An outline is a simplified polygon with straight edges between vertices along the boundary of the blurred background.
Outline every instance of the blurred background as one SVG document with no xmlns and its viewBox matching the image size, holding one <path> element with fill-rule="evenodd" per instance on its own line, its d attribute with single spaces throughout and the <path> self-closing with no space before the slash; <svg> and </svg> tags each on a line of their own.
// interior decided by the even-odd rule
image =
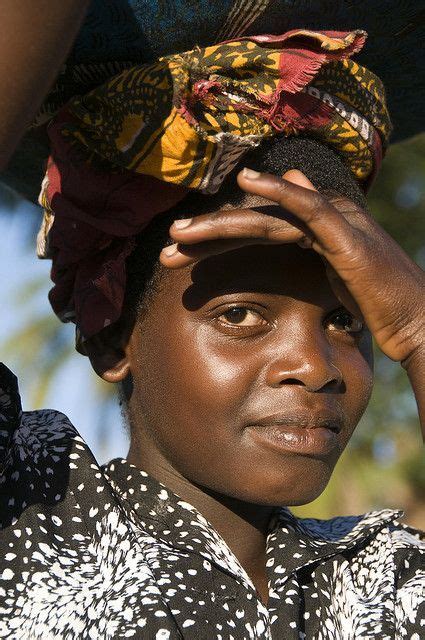
<svg viewBox="0 0 425 640">
<path fill-rule="evenodd" d="M 59 410 L 67 415 L 90 446 L 100 464 L 128 453 L 128 440 L 125 426 L 114 389 L 96 377 L 85 358 L 74 351 L 74 325 L 62 325 L 53 314 L 47 300 L 50 262 L 37 260 L 35 253 L 35 238 L 41 218 L 40 209 L 19 197 L 16 193 L 0 184 L 0 236 L 3 240 L 0 256 L 0 272 L 4 300 L 0 317 L 0 358 L 18 376 L 24 409 L 51 408 Z M 376 380 L 372 400 L 348 447 L 338 464 L 326 491 L 313 503 L 294 509 L 297 515 L 324 518 L 348 514 L 359 514 L 373 509 L 400 508 L 405 511 L 405 522 L 425 530 L 425 462 L 415 401 L 404 370 L 376 351 Z M 425 134 L 393 146 L 385 159 L 381 173 L 370 194 L 370 208 L 374 216 L 416 262 L 425 268 Z"/>
</svg>

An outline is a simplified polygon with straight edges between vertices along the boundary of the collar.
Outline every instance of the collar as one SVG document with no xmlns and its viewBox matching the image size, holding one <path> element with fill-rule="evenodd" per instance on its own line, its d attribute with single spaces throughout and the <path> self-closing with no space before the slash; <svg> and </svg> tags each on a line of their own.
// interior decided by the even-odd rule
<svg viewBox="0 0 425 640">
<path fill-rule="evenodd" d="M 200 555 L 206 560 L 243 582 L 247 582 L 254 588 L 251 580 L 242 566 L 227 544 L 215 529 L 195 507 L 184 500 L 155 478 L 122 458 L 116 458 L 101 468 L 106 478 L 112 487 L 119 501 L 134 524 L 145 531 L 148 535 L 170 547 L 185 553 L 194 553 Z"/>
<path fill-rule="evenodd" d="M 403 516 L 403 511 L 387 509 L 378 511 L 372 511 L 362 515 L 337 517 L 327 520 L 298 518 L 285 507 L 277 511 L 271 524 L 273 531 L 268 540 L 267 555 L 268 566 L 273 566 L 277 585 L 285 580 L 293 573 L 309 565 L 325 559 L 360 547 L 391 523 Z"/>
<path fill-rule="evenodd" d="M 160 540 L 168 546 L 186 553 L 196 553 L 242 581 L 253 586 L 251 580 L 225 541 L 199 511 L 152 476 L 121 458 L 116 458 L 102 468 L 105 475 L 133 522 L 154 538 Z M 277 507 L 270 518 L 267 540 L 267 566 L 273 575 L 275 586 L 283 584 L 292 573 L 311 564 L 360 546 L 391 522 L 403 515 L 402 511 L 390 510 L 374 511 L 360 516 L 338 517 L 329 520 L 299 519 L 285 507 Z"/>
</svg>

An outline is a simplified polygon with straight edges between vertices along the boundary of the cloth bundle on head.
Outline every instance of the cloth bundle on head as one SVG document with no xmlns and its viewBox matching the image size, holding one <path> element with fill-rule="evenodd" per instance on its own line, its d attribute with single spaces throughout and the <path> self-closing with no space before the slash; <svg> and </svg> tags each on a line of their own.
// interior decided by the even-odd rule
<svg viewBox="0 0 425 640">
<path fill-rule="evenodd" d="M 38 240 L 39 256 L 53 259 L 52 276 L 54 286 L 49 297 L 54 310 L 63 321 L 74 321 L 83 337 L 87 339 L 120 318 L 125 288 L 125 260 L 134 247 L 134 238 L 152 218 L 180 201 L 191 188 L 213 194 L 244 154 L 270 136 L 308 134 L 333 147 L 342 157 L 358 181 L 367 188 L 380 164 L 391 130 L 383 85 L 374 74 L 349 58 L 365 44 L 366 32 L 316 32 L 296 30 L 278 36 L 266 35 L 247 37 L 160 58 L 157 62 L 127 69 L 88 94 L 71 100 L 49 126 L 51 153 L 40 197 L 45 213 Z"/>
</svg>

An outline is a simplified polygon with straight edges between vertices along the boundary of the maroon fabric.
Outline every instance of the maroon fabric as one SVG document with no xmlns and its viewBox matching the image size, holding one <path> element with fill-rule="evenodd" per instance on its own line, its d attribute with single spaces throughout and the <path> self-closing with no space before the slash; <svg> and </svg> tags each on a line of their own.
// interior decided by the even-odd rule
<svg viewBox="0 0 425 640">
<path fill-rule="evenodd" d="M 49 160 L 46 176 L 48 181 L 46 193 L 52 211 L 61 213 L 56 215 L 48 235 L 48 254 L 53 260 L 51 275 L 54 286 L 49 294 L 49 299 L 55 313 L 64 321 L 76 321 L 80 332 L 86 338 L 92 336 L 104 327 L 118 320 L 121 314 L 126 281 L 125 260 L 134 247 L 134 237 L 157 215 L 169 209 L 183 198 L 189 192 L 185 188 L 169 184 L 152 177 L 123 171 L 100 170 L 80 162 L 76 154 L 65 141 L 60 132 L 62 119 L 71 119 L 65 110 L 50 128 L 49 132 L 52 145 L 52 155 Z"/>
</svg>

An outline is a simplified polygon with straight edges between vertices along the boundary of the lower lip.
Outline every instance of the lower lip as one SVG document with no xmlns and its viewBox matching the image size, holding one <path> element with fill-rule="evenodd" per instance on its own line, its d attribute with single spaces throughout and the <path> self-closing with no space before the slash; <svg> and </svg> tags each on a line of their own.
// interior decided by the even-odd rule
<svg viewBox="0 0 425 640">
<path fill-rule="evenodd" d="M 269 447 L 277 451 L 291 451 L 302 454 L 319 455 L 327 455 L 335 451 L 338 446 L 338 438 L 336 432 L 324 427 L 319 427 L 312 429 L 282 425 L 259 426 L 253 425 L 249 427 L 252 435 L 256 440 Z"/>
</svg>

